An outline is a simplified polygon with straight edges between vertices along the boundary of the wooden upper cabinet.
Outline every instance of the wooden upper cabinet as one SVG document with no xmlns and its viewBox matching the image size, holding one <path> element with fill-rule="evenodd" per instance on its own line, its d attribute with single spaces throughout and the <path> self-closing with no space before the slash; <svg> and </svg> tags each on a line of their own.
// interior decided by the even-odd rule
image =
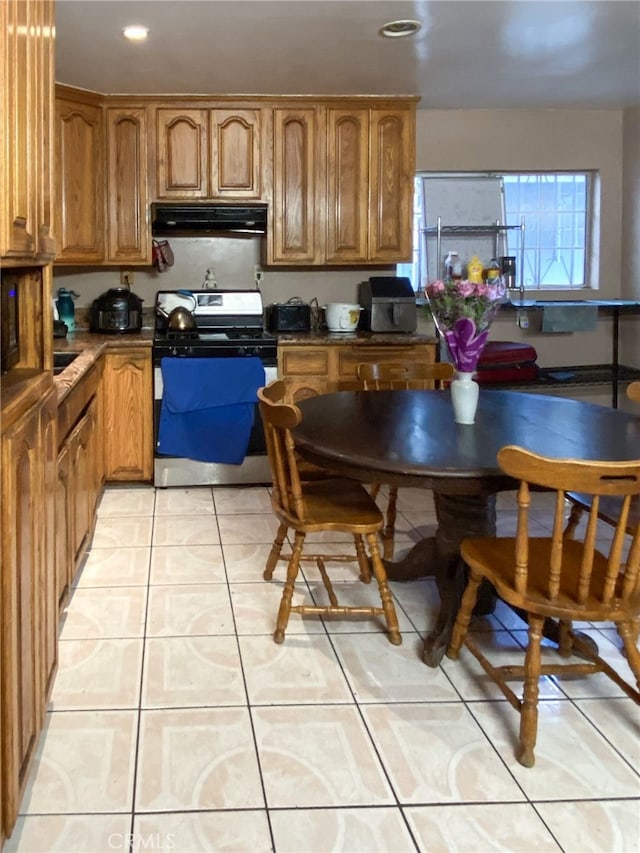
<svg viewBox="0 0 640 853">
<path fill-rule="evenodd" d="M 327 114 L 327 216 L 326 261 L 341 263 L 366 261 L 368 256 L 369 184 L 369 109 L 354 110 L 328 109 Z"/>
<path fill-rule="evenodd" d="M 0 14 L 0 36 L 3 56 L 0 106 L 5 124 L 2 141 L 2 192 L 0 196 L 0 256 L 9 259 L 24 259 L 49 260 L 54 252 L 51 217 L 52 177 L 52 71 L 54 34 L 53 25 L 53 2 L 49 0 L 4 0 Z"/>
<path fill-rule="evenodd" d="M 147 182 L 147 132 L 146 111 L 144 107 L 133 107 L 115 106 L 106 108 L 107 154 L 107 245 L 106 260 L 110 263 L 151 263 L 151 244 Z"/>
<path fill-rule="evenodd" d="M 235 198 L 262 199 L 261 144 L 262 135 L 261 120 L 261 109 L 211 109 L 211 118 L 210 160 L 211 166 L 210 195 L 214 198 Z"/>
<path fill-rule="evenodd" d="M 92 104 L 56 99 L 57 202 L 56 232 L 58 236 L 58 251 L 57 260 L 69 263 L 90 263 L 104 261 L 104 132 L 102 107 Z"/>
<path fill-rule="evenodd" d="M 156 148 L 155 152 L 156 180 L 155 198 L 160 199 L 193 198 L 206 198 L 208 194 L 208 128 L 209 118 L 207 109 L 170 109 L 159 107 L 155 110 L 156 118 Z"/>
<path fill-rule="evenodd" d="M 268 262 L 272 264 L 288 263 L 313 264 L 322 261 L 321 231 L 317 209 L 317 177 L 318 113 L 315 107 L 274 109 L 273 122 L 273 194 L 271 214 L 271 223 L 268 236 Z"/>
<path fill-rule="evenodd" d="M 398 110 L 372 109 L 370 116 L 370 188 L 369 257 L 371 261 L 386 262 L 407 261 L 411 259 L 412 247 L 412 225 L 413 185 L 415 166 L 415 109 Z"/>
</svg>

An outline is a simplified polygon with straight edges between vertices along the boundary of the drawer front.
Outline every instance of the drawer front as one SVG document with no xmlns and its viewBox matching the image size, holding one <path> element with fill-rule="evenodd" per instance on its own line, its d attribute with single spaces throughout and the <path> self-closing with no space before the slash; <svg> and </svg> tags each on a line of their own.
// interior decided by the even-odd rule
<svg viewBox="0 0 640 853">
<path fill-rule="evenodd" d="M 327 377 L 329 372 L 329 352 L 327 347 L 320 348 L 306 347 L 302 349 L 293 351 L 282 350 L 282 355 L 280 375 L 287 377 L 301 377 L 306 376 Z"/>
<path fill-rule="evenodd" d="M 435 362 L 435 345 L 414 347 L 390 346 L 369 347 L 357 346 L 340 351 L 338 361 L 338 374 L 341 382 L 351 380 L 355 382 L 357 365 L 362 362 L 395 362 L 412 361 L 429 364 Z M 347 386 L 340 384 L 346 390 Z M 357 384 L 353 384 L 354 389 Z"/>
</svg>

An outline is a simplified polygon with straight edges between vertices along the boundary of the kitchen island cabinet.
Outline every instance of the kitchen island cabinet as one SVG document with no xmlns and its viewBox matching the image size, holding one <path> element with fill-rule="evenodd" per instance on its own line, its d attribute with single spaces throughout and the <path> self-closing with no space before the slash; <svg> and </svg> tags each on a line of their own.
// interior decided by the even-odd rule
<svg viewBox="0 0 640 853">
<path fill-rule="evenodd" d="M 357 366 L 360 362 L 397 361 L 411 361 L 430 364 L 436 361 L 436 343 L 432 337 L 415 334 L 374 334 L 360 333 L 349 337 L 337 334 L 297 334 L 281 335 L 278 339 L 278 377 L 286 380 L 293 401 L 323 393 L 344 390 L 354 390 L 361 386 L 356 377 Z"/>
</svg>

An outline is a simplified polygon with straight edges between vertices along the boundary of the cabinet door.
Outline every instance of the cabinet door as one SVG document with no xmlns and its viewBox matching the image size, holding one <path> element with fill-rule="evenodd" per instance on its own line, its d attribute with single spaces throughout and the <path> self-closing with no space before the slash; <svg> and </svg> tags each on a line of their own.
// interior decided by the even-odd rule
<svg viewBox="0 0 640 853">
<path fill-rule="evenodd" d="M 302 263 L 314 264 L 322 262 L 321 229 L 316 214 L 317 198 L 316 165 L 317 161 L 318 115 L 315 108 L 298 109 L 274 109 L 273 193 L 272 220 L 268 238 L 268 259 L 271 264 Z"/>
<path fill-rule="evenodd" d="M 221 197 L 257 199 L 262 198 L 261 171 L 261 111 L 257 109 L 212 109 L 211 114 L 211 197 L 216 198 Z"/>
<path fill-rule="evenodd" d="M 40 540 L 42 550 L 39 556 L 41 583 L 37 598 L 40 609 L 38 615 L 41 661 L 39 668 L 41 682 L 40 693 L 42 700 L 40 704 L 41 722 L 44 723 L 45 705 L 50 693 L 57 668 L 58 656 L 58 613 L 56 587 L 56 511 L 55 503 L 57 476 L 57 420 L 58 402 L 56 389 L 52 387 L 45 397 L 41 409 L 42 472 L 43 476 L 42 509 L 43 515 L 36 521 L 43 528 Z"/>
<path fill-rule="evenodd" d="M 55 196 L 54 177 L 55 143 L 54 112 L 54 41 L 55 37 L 54 22 L 54 3 L 49 0 L 37 0 L 36 7 L 38 18 L 35 30 L 36 47 L 37 115 L 38 130 L 35 138 L 40 140 L 37 150 L 37 197 L 36 201 L 38 232 L 37 237 L 37 254 L 40 259 L 53 260 L 57 248 L 54 238 L 54 200 Z"/>
<path fill-rule="evenodd" d="M 84 551 L 93 525 L 93 506 L 92 499 L 94 487 L 94 474 L 95 468 L 90 451 L 91 436 L 94 428 L 94 416 L 90 407 L 72 432 L 68 440 L 71 470 L 71 482 L 70 487 L 72 515 L 72 547 L 75 563 Z"/>
<path fill-rule="evenodd" d="M 102 109 L 98 106 L 57 99 L 56 104 L 57 168 L 57 209 L 56 232 L 58 236 L 58 251 L 57 260 L 69 263 L 97 263 L 104 260 L 104 177 L 103 173 L 104 151 L 104 133 Z"/>
<path fill-rule="evenodd" d="M 347 263 L 367 260 L 368 246 L 369 176 L 369 113 L 368 109 L 356 110 L 328 109 L 327 114 L 327 223 L 326 262 Z"/>
<path fill-rule="evenodd" d="M 147 348 L 106 354 L 102 386 L 104 436 L 105 480 L 110 481 L 149 481 L 152 477 L 153 468 L 152 399 L 152 380 L 151 351 Z"/>
<path fill-rule="evenodd" d="M 196 109 L 170 109 L 159 107 L 156 111 L 156 186 L 155 197 L 159 199 L 194 198 L 206 198 L 208 194 L 207 178 L 208 168 L 208 111 Z"/>
<path fill-rule="evenodd" d="M 413 185 L 415 166 L 415 110 L 374 110 L 370 112 L 371 130 L 370 143 L 371 165 L 370 179 L 371 189 L 369 232 L 369 260 L 396 262 L 410 260 L 412 251 L 412 223 Z"/>
<path fill-rule="evenodd" d="M 2 437 L 2 611 L 0 623 L 2 654 L 2 679 L 0 695 L 2 706 L 2 756 L 3 822 L 5 834 L 9 835 L 14 825 L 30 762 L 40 729 L 41 703 L 39 667 L 41 659 L 39 648 L 38 600 L 43 593 L 39 556 L 42 550 L 41 537 L 44 529 L 42 507 L 42 458 L 40 432 L 40 407 L 39 403 Z"/>
<path fill-rule="evenodd" d="M 117 263 L 151 263 L 151 242 L 147 190 L 146 127 L 146 112 L 144 108 L 111 107 L 106 110 L 107 136 L 107 261 Z"/>
<path fill-rule="evenodd" d="M 4 202 L 2 255 L 8 257 L 34 257 L 36 250 L 36 205 L 35 183 L 37 179 L 37 140 L 35 136 L 37 107 L 36 100 L 34 31 L 37 4 L 20 0 L 8 0 L 5 4 L 6 28 L 2 35 L 6 40 L 6 105 L 6 183 L 1 193 Z"/>
<path fill-rule="evenodd" d="M 56 599 L 59 611 L 63 608 L 68 596 L 72 579 L 75 556 L 72 543 L 75 535 L 72 526 L 73 519 L 72 508 L 73 503 L 71 492 L 71 458 L 68 445 L 66 442 L 61 449 L 58 457 L 55 507 L 56 529 L 55 553 L 56 557 Z"/>
</svg>

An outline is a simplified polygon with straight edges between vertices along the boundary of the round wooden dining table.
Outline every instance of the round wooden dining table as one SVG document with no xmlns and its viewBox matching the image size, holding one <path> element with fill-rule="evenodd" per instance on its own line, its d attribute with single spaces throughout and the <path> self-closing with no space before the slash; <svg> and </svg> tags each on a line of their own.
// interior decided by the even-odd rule
<svg viewBox="0 0 640 853">
<path fill-rule="evenodd" d="M 517 483 L 501 471 L 496 460 L 500 447 L 515 444 L 551 457 L 620 461 L 640 458 L 640 418 L 629 413 L 572 399 L 512 391 L 481 390 L 474 425 L 455 424 L 449 391 L 342 391 L 298 401 L 304 419 L 292 432 L 297 449 L 304 458 L 332 471 L 366 483 L 378 482 L 399 486 L 416 486 L 433 490 L 437 521 L 436 534 L 417 543 L 402 561 L 385 561 L 389 580 L 410 580 L 435 575 L 441 601 L 437 623 L 425 640 L 424 659 L 428 665 L 437 667 L 447 648 L 465 582 L 465 573 L 458 550 L 463 537 L 478 535 L 496 535 L 496 493 L 516 488 Z M 496 601 L 490 588 L 479 602 L 479 612 L 489 612 Z"/>
</svg>

